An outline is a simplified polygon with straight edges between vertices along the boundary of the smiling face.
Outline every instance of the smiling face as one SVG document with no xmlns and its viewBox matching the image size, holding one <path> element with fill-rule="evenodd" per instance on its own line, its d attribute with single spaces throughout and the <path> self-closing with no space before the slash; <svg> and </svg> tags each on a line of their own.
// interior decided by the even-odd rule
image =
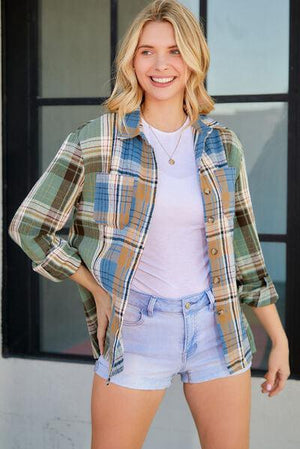
<svg viewBox="0 0 300 449">
<path fill-rule="evenodd" d="M 145 93 L 146 99 L 161 100 L 168 100 L 176 98 L 183 98 L 186 82 L 191 72 L 184 61 L 176 44 L 173 26 L 168 22 L 147 22 L 141 33 L 133 61 L 133 64 L 138 81 Z"/>
</svg>

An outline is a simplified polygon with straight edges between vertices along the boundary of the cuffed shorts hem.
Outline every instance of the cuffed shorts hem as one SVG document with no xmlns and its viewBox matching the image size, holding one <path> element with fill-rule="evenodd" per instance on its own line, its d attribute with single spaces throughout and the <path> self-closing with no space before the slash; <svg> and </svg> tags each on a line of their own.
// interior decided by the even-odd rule
<svg viewBox="0 0 300 449">
<path fill-rule="evenodd" d="M 110 378 L 110 383 L 116 384 L 127 388 L 149 390 L 166 389 L 170 387 L 174 378 L 178 374 L 181 378 L 182 383 L 200 383 L 220 378 L 231 377 L 242 373 L 250 369 L 252 365 L 251 361 L 247 366 L 240 370 L 232 374 L 228 373 L 224 375 L 224 371 L 219 371 L 215 373 L 211 373 L 205 376 L 199 372 L 195 372 L 191 373 L 188 372 L 175 374 L 169 378 L 164 381 L 160 380 L 154 380 L 153 378 L 141 377 L 137 378 L 129 375 L 124 375 L 122 372 L 117 375 Z M 101 364 L 101 361 L 98 359 L 94 370 L 96 374 L 105 379 L 107 378 L 107 367 Z M 118 376 L 123 378 L 121 379 L 117 379 Z"/>
<path fill-rule="evenodd" d="M 125 387 L 127 388 L 134 389 L 151 390 L 164 389 L 168 388 L 171 384 L 171 382 L 167 380 L 164 382 L 143 377 L 136 378 L 136 377 L 125 375 L 127 376 L 122 376 L 122 380 L 114 378 L 117 376 L 111 376 L 110 383 Z M 96 374 L 105 379 L 107 378 L 107 369 L 99 364 L 98 363 L 97 370 L 94 370 Z"/>
<path fill-rule="evenodd" d="M 219 378 L 231 377 L 242 373 L 250 369 L 250 368 L 252 364 L 251 363 L 242 369 L 232 374 L 228 373 L 224 375 L 224 373 L 220 373 L 220 372 L 214 374 L 210 374 L 206 376 L 204 376 L 199 373 L 193 371 L 193 373 L 192 374 L 188 373 L 181 374 L 181 379 L 183 383 L 199 383 Z"/>
</svg>

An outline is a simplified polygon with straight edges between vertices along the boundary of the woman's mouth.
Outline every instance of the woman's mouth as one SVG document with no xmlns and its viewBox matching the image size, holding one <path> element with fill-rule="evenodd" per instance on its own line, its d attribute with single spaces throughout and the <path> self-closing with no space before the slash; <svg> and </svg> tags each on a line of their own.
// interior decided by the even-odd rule
<svg viewBox="0 0 300 449">
<path fill-rule="evenodd" d="M 173 82 L 176 78 L 175 76 L 173 77 L 151 77 L 150 75 L 151 84 L 152 84 L 157 87 L 166 87 L 172 84 Z"/>
</svg>

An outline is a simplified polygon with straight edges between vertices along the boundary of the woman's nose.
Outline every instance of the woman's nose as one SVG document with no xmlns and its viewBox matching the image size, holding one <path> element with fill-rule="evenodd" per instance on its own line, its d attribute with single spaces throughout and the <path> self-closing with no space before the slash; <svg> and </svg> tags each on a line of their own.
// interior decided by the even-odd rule
<svg viewBox="0 0 300 449">
<path fill-rule="evenodd" d="M 161 70 L 166 70 L 168 67 L 168 62 L 166 58 L 164 57 L 158 57 L 155 62 L 155 68 Z"/>
</svg>

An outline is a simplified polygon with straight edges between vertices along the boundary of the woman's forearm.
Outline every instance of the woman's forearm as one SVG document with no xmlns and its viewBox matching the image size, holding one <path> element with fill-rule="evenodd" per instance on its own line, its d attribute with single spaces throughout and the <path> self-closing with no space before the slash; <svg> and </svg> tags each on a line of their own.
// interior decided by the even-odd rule
<svg viewBox="0 0 300 449">
<path fill-rule="evenodd" d="M 274 345 L 284 343 L 288 344 L 287 336 L 283 327 L 275 304 L 271 304 L 266 306 L 260 307 L 251 307 L 251 308 L 257 317 L 267 333 L 271 340 Z"/>
<path fill-rule="evenodd" d="M 78 269 L 74 274 L 70 276 L 70 280 L 71 279 L 89 290 L 92 294 L 99 293 L 100 290 L 101 291 L 105 292 L 97 282 L 88 269 L 82 264 L 81 264 Z"/>
</svg>

